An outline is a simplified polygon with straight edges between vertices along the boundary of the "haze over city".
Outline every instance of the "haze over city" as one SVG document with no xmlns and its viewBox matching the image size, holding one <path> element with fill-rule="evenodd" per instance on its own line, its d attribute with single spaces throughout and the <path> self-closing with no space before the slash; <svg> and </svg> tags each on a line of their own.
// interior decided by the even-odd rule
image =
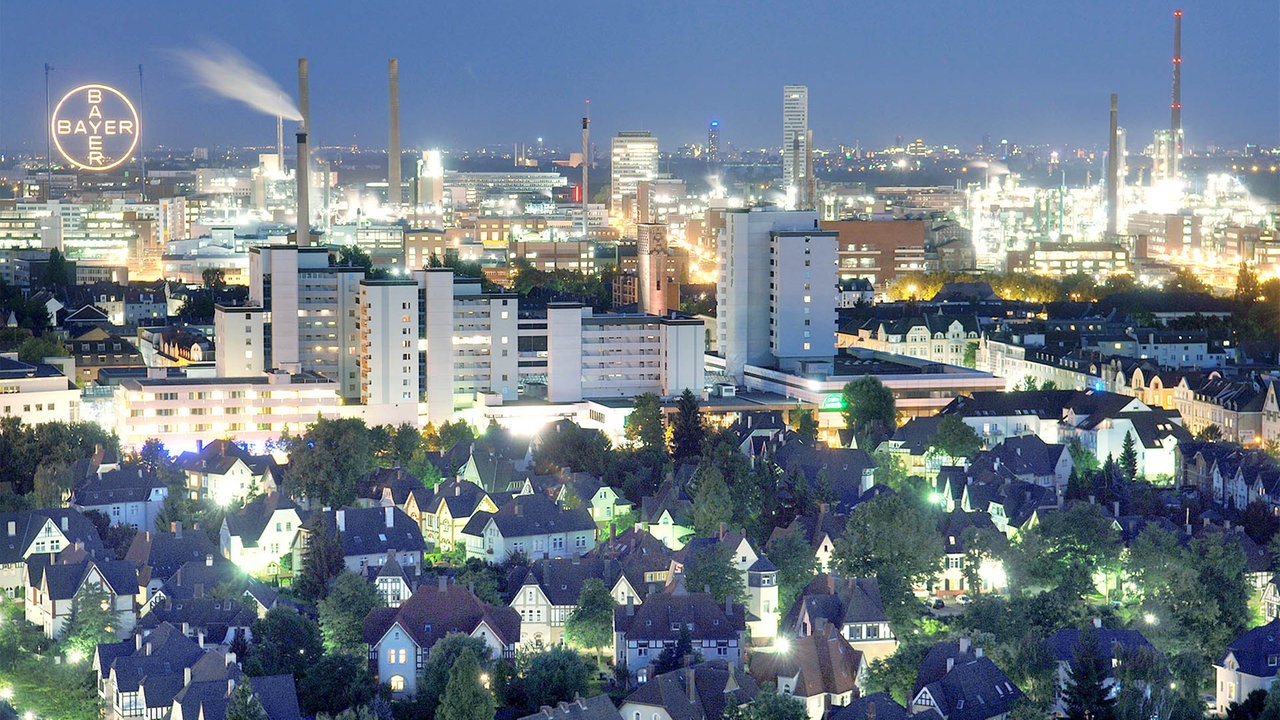
<svg viewBox="0 0 1280 720">
<path fill-rule="evenodd" d="M 272 139 L 273 121 L 202 89 L 173 53 L 218 41 L 238 50 L 293 94 L 293 58 L 312 59 L 314 131 L 321 143 L 385 147 L 383 64 L 387 56 L 401 58 L 405 147 L 465 147 L 530 142 L 540 136 L 555 145 L 574 144 L 576 119 L 589 97 L 597 130 L 651 129 L 671 147 L 701 141 L 707 121 L 720 120 L 725 140 L 743 148 L 774 146 L 777 134 L 776 88 L 792 82 L 810 85 L 816 145 L 885 146 L 898 134 L 970 149 L 987 133 L 1023 143 L 1057 143 L 1088 147 L 1104 145 L 1107 93 L 1120 93 L 1125 125 L 1145 133 L 1161 124 L 1168 106 L 1168 2 L 940 2 L 862 3 L 833 0 L 778 2 L 526 3 L 348 3 L 342 2 L 196 3 L 177 14 L 164 2 L 95 3 L 72 0 L 54 3 L 3 3 L 0 15 L 0 148 L 33 149 L 43 146 L 43 63 L 50 63 L 54 96 L 88 78 L 136 89 L 138 63 L 145 69 L 147 145 L 243 145 Z M 1193 145 L 1273 144 L 1280 135 L 1280 78 L 1275 57 L 1280 15 L 1270 0 L 1186 7 L 1184 99 L 1187 133 Z"/>
</svg>

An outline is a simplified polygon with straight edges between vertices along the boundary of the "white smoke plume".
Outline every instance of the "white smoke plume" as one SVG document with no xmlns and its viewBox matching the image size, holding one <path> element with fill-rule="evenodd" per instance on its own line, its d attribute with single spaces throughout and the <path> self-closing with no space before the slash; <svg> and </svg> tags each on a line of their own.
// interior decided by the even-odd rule
<svg viewBox="0 0 1280 720">
<path fill-rule="evenodd" d="M 198 83 L 222 96 L 236 100 L 264 113 L 293 121 L 301 121 L 302 117 L 293 99 L 259 68 L 232 47 L 216 43 L 207 43 L 199 49 L 174 51 L 176 55 L 192 73 Z"/>
</svg>

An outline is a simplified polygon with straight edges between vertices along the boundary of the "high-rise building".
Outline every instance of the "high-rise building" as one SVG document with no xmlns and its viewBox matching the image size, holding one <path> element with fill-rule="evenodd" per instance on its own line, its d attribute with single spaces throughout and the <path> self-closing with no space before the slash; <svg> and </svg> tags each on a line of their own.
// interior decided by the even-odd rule
<svg viewBox="0 0 1280 720">
<path fill-rule="evenodd" d="M 648 131 L 620 131 L 611 141 L 611 191 L 610 214 L 615 217 L 633 221 L 633 208 L 637 185 L 641 181 L 652 180 L 658 175 L 659 146 L 658 139 Z"/>
<path fill-rule="evenodd" d="M 719 162 L 720 143 L 719 134 L 719 122 L 714 120 L 709 123 L 706 151 L 706 158 L 709 163 L 715 163 Z"/>
<path fill-rule="evenodd" d="M 788 204 L 799 207 L 801 199 L 807 194 L 808 178 L 805 172 L 809 155 L 808 98 L 808 87 L 801 85 L 786 85 L 783 91 L 783 187 L 788 199 Z"/>
<path fill-rule="evenodd" d="M 746 365 L 791 369 L 806 360 L 830 360 L 834 353 L 838 306 L 836 231 L 818 229 L 818 213 L 811 211 L 728 210 L 725 215 L 726 229 L 718 236 L 717 343 L 724 358 L 726 373 L 741 383 Z"/>
<path fill-rule="evenodd" d="M 661 316 L 666 315 L 668 310 L 679 310 L 679 280 L 670 276 L 669 272 L 667 236 L 668 227 L 664 224 L 647 223 L 637 225 L 637 248 L 638 308 L 640 312 Z"/>
</svg>

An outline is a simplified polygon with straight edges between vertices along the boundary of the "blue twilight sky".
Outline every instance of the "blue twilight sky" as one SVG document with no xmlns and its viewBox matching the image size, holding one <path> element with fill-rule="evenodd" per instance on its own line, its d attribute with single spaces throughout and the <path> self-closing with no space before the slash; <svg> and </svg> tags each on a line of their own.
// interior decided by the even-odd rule
<svg viewBox="0 0 1280 720">
<path fill-rule="evenodd" d="M 879 148 L 900 135 L 972 148 L 986 133 L 1024 143 L 1105 146 L 1109 92 L 1119 92 L 1121 119 L 1136 151 L 1169 119 L 1173 9 L 1183 7 L 1183 120 L 1188 144 L 1280 144 L 1280 4 L 1275 0 L 1072 0 L 647 0 L 384 0 L 346 1 L 0 0 L 0 148 L 44 149 L 44 62 L 53 64 L 52 95 L 87 81 L 109 82 L 136 94 L 138 63 L 146 76 L 145 142 L 184 146 L 273 142 L 274 120 L 198 87 L 172 53 L 215 40 L 236 48 L 294 95 L 297 56 L 311 58 L 313 132 L 316 142 L 386 146 L 386 58 L 400 58 L 403 142 L 405 148 L 531 142 L 540 135 L 565 147 L 576 143 L 584 98 L 590 98 L 597 142 L 621 129 L 652 129 L 666 149 L 705 140 L 708 120 L 720 120 L 722 141 L 745 147 L 781 144 L 781 86 L 796 82 L 810 86 L 810 122 L 818 147 L 856 142 Z"/>
</svg>

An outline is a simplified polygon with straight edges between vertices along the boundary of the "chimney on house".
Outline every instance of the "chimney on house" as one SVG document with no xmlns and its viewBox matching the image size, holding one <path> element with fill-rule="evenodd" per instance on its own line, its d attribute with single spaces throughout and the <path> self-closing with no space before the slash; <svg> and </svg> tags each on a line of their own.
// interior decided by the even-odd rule
<svg viewBox="0 0 1280 720">
<path fill-rule="evenodd" d="M 198 646 L 203 650 L 205 646 L 205 632 L 202 628 L 197 631 L 197 640 Z"/>
<path fill-rule="evenodd" d="M 213 554 L 206 554 L 205 559 L 205 567 L 213 567 Z"/>
<path fill-rule="evenodd" d="M 192 680 L 192 668 L 188 666 L 184 668 L 184 681 L 183 683 L 184 687 L 190 685 Z"/>
<path fill-rule="evenodd" d="M 628 593 L 627 601 L 627 605 L 626 612 L 628 616 L 634 616 L 635 607 L 634 602 L 634 596 Z"/>
<path fill-rule="evenodd" d="M 954 666 L 955 659 L 949 656 L 946 660 L 946 672 L 951 672 Z"/>
<path fill-rule="evenodd" d="M 237 655 L 233 652 L 228 652 L 226 655 L 226 666 L 229 667 L 236 664 L 237 660 Z"/>
<path fill-rule="evenodd" d="M 1102 629 L 1102 622 L 1100 617 L 1093 617 L 1092 620 L 1092 624 L 1095 629 Z"/>
<path fill-rule="evenodd" d="M 523 503 L 517 498 L 513 503 L 513 510 L 514 514 L 518 517 L 523 517 Z"/>
<path fill-rule="evenodd" d="M 335 520 L 338 532 L 345 532 L 345 510 L 340 509 L 335 512 Z"/>
<path fill-rule="evenodd" d="M 961 637 L 958 641 L 958 651 L 962 654 L 968 652 L 970 647 L 970 640 L 966 637 Z"/>
<path fill-rule="evenodd" d="M 443 575 L 438 576 L 438 590 L 441 594 L 447 592 L 448 582 L 448 576 L 441 574 Z"/>
<path fill-rule="evenodd" d="M 143 643 L 143 635 L 139 632 L 135 637 L 135 651 L 141 651 Z"/>
<path fill-rule="evenodd" d="M 1114 500 L 1112 506 L 1113 504 L 1113 516 L 1119 519 L 1120 515 L 1120 503 L 1118 500 Z"/>
<path fill-rule="evenodd" d="M 867 720 L 876 720 L 876 706 L 875 702 L 869 702 L 867 709 Z"/>
<path fill-rule="evenodd" d="M 7 533 L 8 537 L 16 537 L 16 521 L 9 520 L 7 524 Z"/>
<path fill-rule="evenodd" d="M 983 648 L 977 646 L 974 650 L 975 657 L 979 658 L 983 657 Z"/>
<path fill-rule="evenodd" d="M 689 702 L 696 708 L 699 707 L 695 681 L 695 668 L 687 665 L 684 670 L 685 678 L 686 691 Z"/>
<path fill-rule="evenodd" d="M 455 497 L 460 496 L 460 492 L 461 484 L 460 482 L 455 481 L 453 485 L 454 495 Z"/>
<path fill-rule="evenodd" d="M 68 517 L 64 515 L 61 519 L 60 524 L 62 532 L 67 532 L 69 528 L 68 523 Z"/>
<path fill-rule="evenodd" d="M 170 524 L 170 529 L 172 534 L 174 534 L 177 539 L 181 539 L 182 535 L 182 523 L 179 521 L 172 521 Z"/>
<path fill-rule="evenodd" d="M 727 592 L 724 601 L 724 612 L 726 616 L 732 616 L 733 611 L 732 604 L 732 596 L 729 594 Z"/>
<path fill-rule="evenodd" d="M 389 506 L 384 509 L 384 517 L 385 527 L 389 529 L 394 527 L 394 515 L 393 517 L 394 507 Z"/>
<path fill-rule="evenodd" d="M 725 536 L 726 532 L 726 522 L 720 522 L 717 536 L 719 540 L 723 540 Z"/>
</svg>

